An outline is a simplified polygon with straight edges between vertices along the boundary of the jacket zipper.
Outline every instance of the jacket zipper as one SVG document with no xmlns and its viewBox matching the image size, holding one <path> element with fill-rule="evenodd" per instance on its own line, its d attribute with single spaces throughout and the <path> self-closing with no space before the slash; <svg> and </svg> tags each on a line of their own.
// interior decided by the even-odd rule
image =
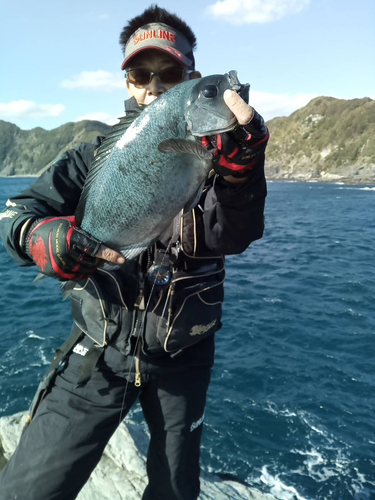
<svg viewBox="0 0 375 500">
<path fill-rule="evenodd" d="M 134 384 L 136 387 L 140 387 L 142 383 L 141 375 L 140 370 L 140 353 L 141 349 L 142 339 L 139 339 L 135 360 L 135 380 Z"/>
<path fill-rule="evenodd" d="M 140 288 L 138 297 L 135 303 L 135 307 L 139 310 L 136 311 L 136 318 L 132 336 L 137 337 L 137 343 L 138 341 L 137 349 L 135 355 L 135 381 L 134 383 L 136 387 L 140 387 L 142 383 L 141 375 L 140 370 L 140 354 L 142 346 L 142 342 L 141 331 L 143 319 L 145 308 L 144 291 L 143 287 Z"/>
</svg>

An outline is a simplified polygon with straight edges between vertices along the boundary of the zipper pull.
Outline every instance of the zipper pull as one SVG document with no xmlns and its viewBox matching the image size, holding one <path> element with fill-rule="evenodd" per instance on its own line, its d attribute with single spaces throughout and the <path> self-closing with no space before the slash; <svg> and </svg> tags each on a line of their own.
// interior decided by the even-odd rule
<svg viewBox="0 0 375 500">
<path fill-rule="evenodd" d="M 135 376 L 135 380 L 134 384 L 136 387 L 140 387 L 142 382 L 141 381 L 141 375 L 140 373 L 136 373 Z"/>
<path fill-rule="evenodd" d="M 134 383 L 136 387 L 140 387 L 142 383 L 141 379 L 140 366 L 140 359 L 141 347 L 141 343 L 142 341 L 140 339 L 135 355 L 135 381 Z"/>
<path fill-rule="evenodd" d="M 140 310 L 144 310 L 145 308 L 144 292 L 143 288 L 142 290 L 141 288 L 138 296 L 134 305 L 136 307 Z"/>
</svg>

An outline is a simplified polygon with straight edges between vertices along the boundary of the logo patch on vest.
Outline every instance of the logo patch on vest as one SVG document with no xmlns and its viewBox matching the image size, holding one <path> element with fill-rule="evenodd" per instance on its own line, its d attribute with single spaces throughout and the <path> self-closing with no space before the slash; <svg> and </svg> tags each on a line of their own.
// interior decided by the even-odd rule
<svg viewBox="0 0 375 500">
<path fill-rule="evenodd" d="M 191 336 L 200 335 L 202 335 L 215 326 L 217 320 L 215 319 L 214 321 L 206 325 L 196 325 L 191 328 L 190 332 L 189 332 Z"/>
<path fill-rule="evenodd" d="M 74 347 L 73 352 L 82 356 L 85 356 L 89 349 L 79 344 L 78 344 Z"/>
<path fill-rule="evenodd" d="M 14 210 L 9 209 L 4 212 L 0 214 L 0 220 L 7 218 L 9 218 L 11 219 L 15 217 L 18 213 L 18 212 Z"/>
</svg>

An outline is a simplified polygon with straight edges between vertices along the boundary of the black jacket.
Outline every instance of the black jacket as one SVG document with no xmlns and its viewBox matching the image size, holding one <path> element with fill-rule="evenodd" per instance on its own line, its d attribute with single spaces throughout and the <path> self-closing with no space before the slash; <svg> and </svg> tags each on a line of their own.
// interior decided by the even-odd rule
<svg viewBox="0 0 375 500">
<path fill-rule="evenodd" d="M 211 177 L 197 207 L 180 221 L 180 250 L 178 260 L 173 263 L 175 270 L 171 286 L 152 288 L 146 272 L 154 257 L 150 250 L 137 261 L 128 261 L 121 267 L 108 265 L 97 271 L 89 281 L 78 284 L 72 295 L 72 312 L 76 325 L 99 345 L 113 345 L 123 354 L 132 353 L 138 336 L 142 339 L 137 355 L 140 360 L 141 371 L 146 372 L 188 369 L 192 366 L 207 366 L 213 363 L 213 333 L 221 327 L 221 308 L 223 300 L 224 256 L 243 252 L 251 242 L 262 237 L 264 226 L 264 205 L 266 194 L 263 157 L 246 182 L 238 185 L 231 185 L 218 176 Z M 6 250 L 20 266 L 29 266 L 34 264 L 21 250 L 19 241 L 21 228 L 26 219 L 74 214 L 95 149 L 100 145 L 102 138 L 98 138 L 91 144 L 83 144 L 59 157 L 51 167 L 28 188 L 18 195 L 10 197 L 5 213 L 0 221 L 0 231 Z M 172 222 L 170 226 L 161 236 L 157 246 L 161 249 L 166 247 L 173 233 Z"/>
</svg>

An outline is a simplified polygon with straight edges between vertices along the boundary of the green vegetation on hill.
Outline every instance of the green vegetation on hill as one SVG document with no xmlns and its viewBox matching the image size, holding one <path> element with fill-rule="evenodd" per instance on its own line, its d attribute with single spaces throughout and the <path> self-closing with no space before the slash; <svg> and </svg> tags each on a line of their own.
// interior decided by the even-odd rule
<svg viewBox="0 0 375 500">
<path fill-rule="evenodd" d="M 354 182 L 375 182 L 375 101 L 368 98 L 348 100 L 342 100 L 330 97 L 319 97 L 312 100 L 304 107 L 287 117 L 280 117 L 269 121 L 270 139 L 267 150 L 266 173 L 269 178 L 290 179 L 319 179 L 326 180 L 341 179 Z M 13 124 L 0 120 L 0 176 L 17 175 L 37 175 L 66 150 L 76 147 L 80 142 L 91 142 L 97 135 L 106 135 L 112 127 L 96 121 L 84 121 L 66 124 L 50 131 L 40 128 L 24 131 Z"/>
<path fill-rule="evenodd" d="M 368 98 L 348 100 L 342 100 L 329 97 L 318 97 L 309 102 L 308 105 L 296 111 L 288 117 L 276 118 L 268 122 L 271 137 L 267 150 L 267 167 L 271 176 L 288 178 L 308 176 L 316 178 L 331 176 L 335 176 L 356 181 L 375 179 L 375 101 Z"/>
<path fill-rule="evenodd" d="M 0 120 L 0 176 L 19 175 L 36 175 L 62 153 L 67 150 L 75 147 L 82 142 L 91 142 L 97 135 L 104 135 L 108 133 L 111 127 L 101 122 L 84 120 L 79 122 L 65 124 L 55 129 L 48 131 L 39 127 L 31 130 L 22 130 L 14 124 Z"/>
</svg>

